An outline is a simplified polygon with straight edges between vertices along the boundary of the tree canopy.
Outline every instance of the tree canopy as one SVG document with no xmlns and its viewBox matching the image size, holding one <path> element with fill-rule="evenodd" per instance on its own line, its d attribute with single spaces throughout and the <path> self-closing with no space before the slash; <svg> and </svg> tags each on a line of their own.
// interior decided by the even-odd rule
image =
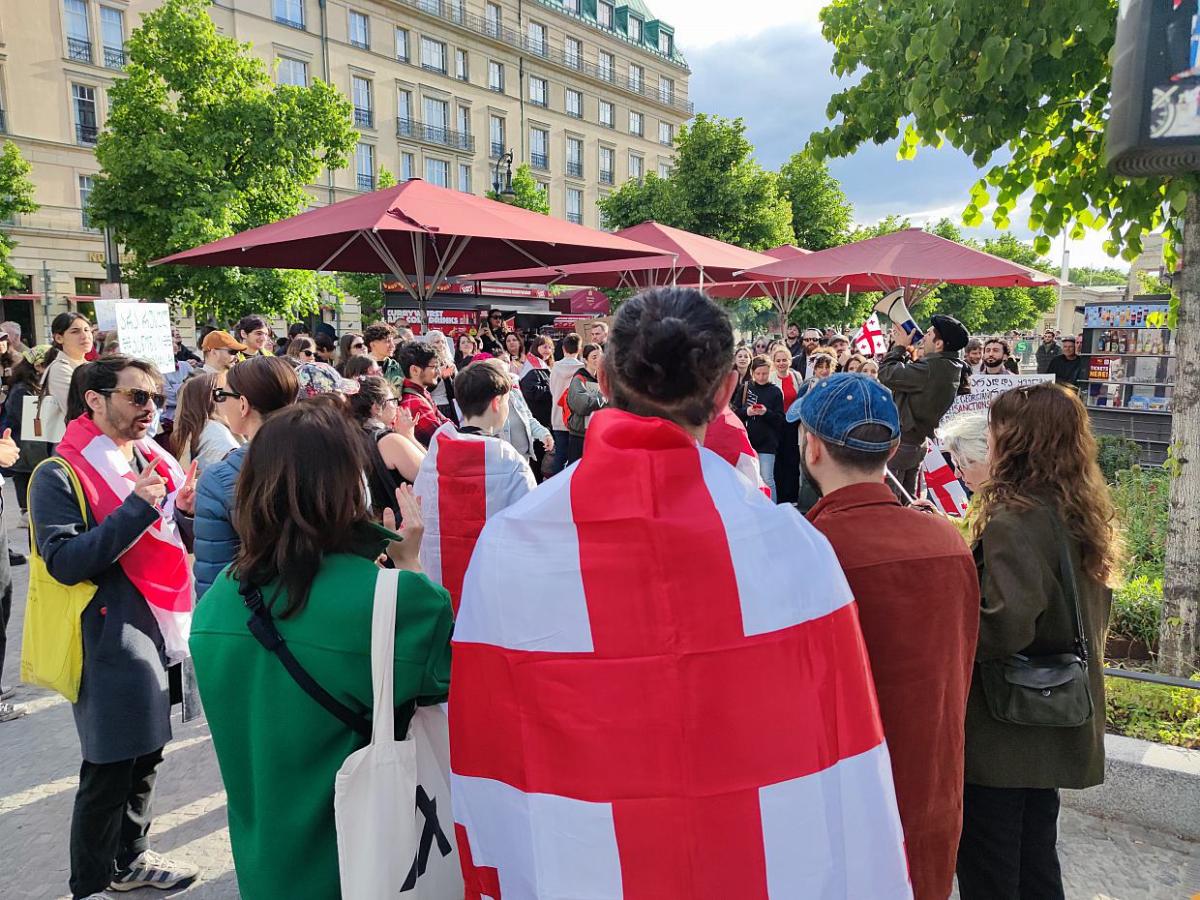
<svg viewBox="0 0 1200 900">
<path fill-rule="evenodd" d="M 852 228 L 853 207 L 847 199 L 838 180 L 831 175 L 825 163 L 802 151 L 793 155 L 779 171 L 780 187 L 789 198 L 792 209 L 792 226 L 797 246 L 816 251 L 845 243 Z"/>
<path fill-rule="evenodd" d="M 17 145 L 6 140 L 0 146 L 0 222 L 10 222 L 17 213 L 33 213 L 40 207 L 34 200 L 34 185 L 30 177 L 31 166 L 22 156 Z M 0 231 L 0 291 L 6 291 L 16 286 L 20 280 L 20 276 L 10 262 L 10 256 L 16 243 L 6 231 Z"/>
<path fill-rule="evenodd" d="M 93 221 L 112 228 L 131 258 L 124 271 L 135 296 L 169 299 L 224 321 L 252 311 L 291 318 L 318 308 L 321 279 L 315 272 L 240 268 L 148 267 L 153 259 L 301 212 L 312 202 L 304 188 L 315 181 L 323 168 L 345 167 L 356 140 L 348 101 L 333 87 L 318 80 L 309 87 L 274 84 L 264 63 L 252 54 L 249 46 L 219 33 L 209 16 L 206 0 L 168 0 L 146 15 L 130 36 L 127 75 L 109 89 L 110 113 L 96 150 L 102 169 L 90 198 Z"/>
</svg>

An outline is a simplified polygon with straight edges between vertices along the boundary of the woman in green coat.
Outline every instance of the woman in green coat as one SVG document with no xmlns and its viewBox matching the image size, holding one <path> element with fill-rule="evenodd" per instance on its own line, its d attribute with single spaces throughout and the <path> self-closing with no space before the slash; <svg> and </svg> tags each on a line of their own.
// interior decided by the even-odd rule
<svg viewBox="0 0 1200 900">
<path fill-rule="evenodd" d="M 1001 394 L 990 407 L 991 475 L 975 496 L 974 550 L 981 583 L 981 617 L 975 670 L 967 704 L 964 824 L 956 867 L 962 900 L 1053 900 L 1064 896 L 1056 845 L 1060 788 L 1082 789 L 1103 782 L 1105 713 L 1103 658 L 1117 543 L 1110 492 L 1097 464 L 1096 445 L 1078 395 L 1054 384 L 1043 384 Z M 1090 718 L 1075 727 L 1013 724 L 1007 712 L 1003 721 L 990 711 L 1007 690 L 980 676 L 988 664 L 1022 654 L 1028 657 L 1076 653 L 1076 627 L 1072 594 L 1076 594 L 1089 656 L 1086 679 L 1092 707 Z M 1034 704 L 1051 701 L 1044 695 L 1031 697 Z"/>
<path fill-rule="evenodd" d="M 448 593 L 419 573 L 420 515 L 411 494 L 401 495 L 405 519 L 404 540 L 371 522 L 363 479 L 365 464 L 358 433 L 345 415 L 330 403 L 309 399 L 278 412 L 265 423 L 250 446 L 237 486 L 234 523 L 242 542 L 237 560 L 219 576 L 196 609 L 190 640 L 199 685 L 226 790 L 230 836 L 241 896 L 258 900 L 330 900 L 340 895 L 333 796 L 335 774 L 348 756 L 368 742 L 301 689 L 278 658 L 251 636 L 242 588 L 258 588 L 286 645 L 317 684 L 355 714 L 369 718 L 373 707 L 370 643 L 377 560 L 385 550 L 401 572 L 397 595 L 394 677 L 397 733 L 406 733 L 413 701 L 423 704 L 442 702 L 448 693 L 452 615 Z"/>
</svg>

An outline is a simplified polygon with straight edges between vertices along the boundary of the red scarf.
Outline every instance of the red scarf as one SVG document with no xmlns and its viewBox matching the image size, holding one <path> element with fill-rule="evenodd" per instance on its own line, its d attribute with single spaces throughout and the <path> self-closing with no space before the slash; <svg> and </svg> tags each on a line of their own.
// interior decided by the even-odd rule
<svg viewBox="0 0 1200 900">
<path fill-rule="evenodd" d="M 151 439 L 136 441 L 136 447 L 167 481 L 168 492 L 160 516 L 118 559 L 123 571 L 149 604 L 162 634 L 169 660 L 173 662 L 188 656 L 188 640 L 193 603 L 193 584 L 187 555 L 173 520 L 175 494 L 183 484 L 185 476 L 176 460 Z M 132 492 L 137 477 L 118 447 L 87 415 L 71 420 L 57 450 L 77 474 L 93 517 L 99 523 L 120 506 Z"/>
</svg>

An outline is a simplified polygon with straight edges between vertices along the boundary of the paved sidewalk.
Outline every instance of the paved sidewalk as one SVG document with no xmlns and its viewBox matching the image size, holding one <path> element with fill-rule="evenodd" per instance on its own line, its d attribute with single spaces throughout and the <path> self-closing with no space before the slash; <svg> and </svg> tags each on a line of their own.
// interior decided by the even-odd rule
<svg viewBox="0 0 1200 900">
<path fill-rule="evenodd" d="M 45 691 L 22 687 L 16 700 L 31 709 L 25 718 L 0 725 L 0 847 L 4 847 L 4 869 L 0 879 L 0 897 L 45 900 L 68 898 L 67 838 L 79 762 L 78 743 L 68 703 Z M 198 900 L 236 900 L 238 895 L 227 831 L 225 800 L 208 730 L 202 722 L 180 727 L 178 723 L 158 778 L 152 844 L 156 850 L 194 862 L 202 868 L 202 880 L 186 890 L 163 893 L 147 889 L 125 895 L 139 900 L 167 896 Z M 1060 848 L 1070 900 L 1185 900 L 1200 892 L 1200 847 L 1170 836 L 1063 810 Z M 10 641 L 4 683 L 17 683 L 27 570 L 24 565 L 15 569 L 14 613 L 8 631 Z M 4 488 L 12 546 L 24 552 L 28 541 L 17 520 L 11 486 Z"/>
</svg>

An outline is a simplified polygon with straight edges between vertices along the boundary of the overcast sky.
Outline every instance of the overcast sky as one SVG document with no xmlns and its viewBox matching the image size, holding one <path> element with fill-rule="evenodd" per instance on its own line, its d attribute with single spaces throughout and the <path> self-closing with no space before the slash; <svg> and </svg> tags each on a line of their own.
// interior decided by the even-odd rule
<svg viewBox="0 0 1200 900">
<path fill-rule="evenodd" d="M 827 101 L 840 87 L 830 70 L 833 49 L 820 34 L 817 14 L 823 3 L 812 0 L 740 0 L 734 14 L 728 0 L 647 0 L 652 11 L 675 27 L 677 43 L 692 69 L 688 91 L 697 111 L 744 118 L 761 164 L 774 170 L 802 147 L 810 134 L 824 126 Z M 921 148 L 915 160 L 897 161 L 895 143 L 880 147 L 865 145 L 853 157 L 831 161 L 830 167 L 854 205 L 856 222 L 869 225 L 890 213 L 907 216 L 917 225 L 948 216 L 958 223 L 971 185 L 981 176 L 971 161 L 957 150 Z M 1103 254 L 1103 234 L 1093 233 L 1070 246 L 1072 265 L 1128 265 Z M 1031 238 L 1022 212 L 1011 217 L 1018 237 Z M 962 228 L 968 236 L 987 237 L 990 230 Z M 1062 239 L 1055 241 L 1054 263 L 1061 261 Z"/>
</svg>

